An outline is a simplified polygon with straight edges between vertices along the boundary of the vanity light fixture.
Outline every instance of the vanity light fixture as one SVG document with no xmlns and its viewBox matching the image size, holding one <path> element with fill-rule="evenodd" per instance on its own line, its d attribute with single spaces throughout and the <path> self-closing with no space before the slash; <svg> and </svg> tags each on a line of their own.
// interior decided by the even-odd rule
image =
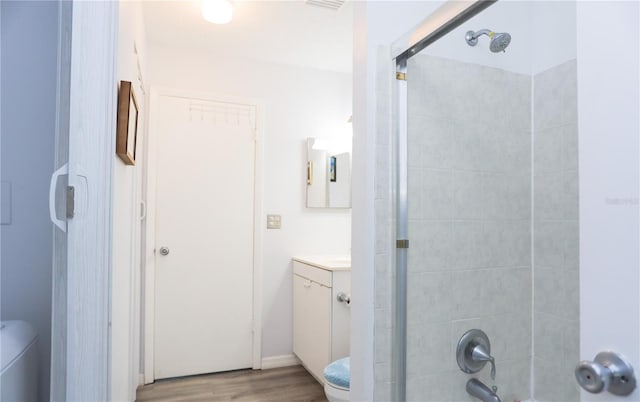
<svg viewBox="0 0 640 402">
<path fill-rule="evenodd" d="M 205 20 L 212 23 L 217 24 L 225 24 L 229 23 L 232 19 L 233 13 L 233 8 L 232 3 L 228 0 L 202 0 L 202 15 Z"/>
</svg>

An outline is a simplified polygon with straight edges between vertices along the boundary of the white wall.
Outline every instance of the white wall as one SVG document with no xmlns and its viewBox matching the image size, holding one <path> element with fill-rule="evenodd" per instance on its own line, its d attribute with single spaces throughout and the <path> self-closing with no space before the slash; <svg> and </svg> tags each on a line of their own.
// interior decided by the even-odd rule
<svg viewBox="0 0 640 402">
<path fill-rule="evenodd" d="M 56 92 L 57 70 L 58 2 L 3 2 L 1 4 L 1 104 L 1 159 L 2 181 L 11 182 L 11 224 L 1 226 L 1 320 L 19 319 L 29 321 L 35 328 L 39 337 L 39 400 L 49 400 L 52 264 L 52 226 L 48 214 L 48 185 L 54 162 L 54 145 L 56 121 Z"/>
<path fill-rule="evenodd" d="M 140 267 L 141 253 L 140 245 L 141 223 L 140 219 L 141 179 L 142 173 L 146 108 L 146 97 L 139 80 L 138 59 L 142 70 L 143 80 L 146 76 L 144 69 L 146 43 L 141 2 L 125 2 L 119 3 L 119 25 L 118 80 L 131 81 L 139 108 L 137 150 L 135 166 L 127 166 L 114 153 L 113 253 L 111 311 L 111 398 L 117 401 L 134 400 L 140 371 L 140 341 L 141 327 L 140 316 L 141 290 L 141 271 Z M 134 51 L 134 42 L 137 49 L 138 57 Z"/>
<path fill-rule="evenodd" d="M 227 60 L 224 55 L 184 49 L 160 47 L 150 44 L 148 61 L 150 85 L 183 90 L 201 91 L 260 100 L 264 102 L 264 214 L 282 214 L 282 230 L 264 230 L 263 239 L 262 357 L 290 355 L 292 351 L 292 284 L 291 257 L 295 255 L 350 252 L 351 216 L 350 210 L 305 209 L 306 173 L 306 137 L 326 137 L 343 128 L 351 113 L 351 75 L 299 67 L 243 60 Z M 266 227 L 266 217 L 259 217 L 262 227 Z"/>
<path fill-rule="evenodd" d="M 609 348 L 625 355 L 634 367 L 637 377 L 640 366 L 640 273 L 639 193 L 640 169 L 640 144 L 638 136 L 640 129 L 640 52 L 637 41 L 640 34 L 640 7 L 638 2 L 577 2 L 578 48 L 578 106 L 580 169 L 580 234 L 581 358 L 592 360 L 599 351 Z M 582 392 L 582 401 L 613 401 L 622 399 L 607 393 L 595 395 Z M 626 400 L 640 400 L 640 392 L 637 388 Z"/>
</svg>

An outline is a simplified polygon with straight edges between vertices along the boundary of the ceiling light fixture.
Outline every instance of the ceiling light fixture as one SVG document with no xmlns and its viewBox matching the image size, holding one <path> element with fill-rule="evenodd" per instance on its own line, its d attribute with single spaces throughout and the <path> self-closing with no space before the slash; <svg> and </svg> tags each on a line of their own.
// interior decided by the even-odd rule
<svg viewBox="0 0 640 402">
<path fill-rule="evenodd" d="M 205 20 L 212 23 L 217 24 L 224 24 L 228 23 L 232 20 L 233 12 L 233 8 L 231 2 L 228 0 L 202 0 L 202 15 Z"/>
</svg>

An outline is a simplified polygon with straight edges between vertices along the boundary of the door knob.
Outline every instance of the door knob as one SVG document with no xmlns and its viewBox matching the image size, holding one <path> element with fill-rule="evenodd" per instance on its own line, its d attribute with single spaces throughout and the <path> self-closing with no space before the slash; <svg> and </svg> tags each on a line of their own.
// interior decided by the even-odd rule
<svg viewBox="0 0 640 402">
<path fill-rule="evenodd" d="M 164 246 L 160 248 L 159 251 L 162 256 L 164 256 L 168 255 L 170 251 L 168 247 Z"/>
<path fill-rule="evenodd" d="M 347 304 L 348 305 L 350 305 L 351 297 L 350 299 L 350 294 L 347 294 L 343 292 L 339 292 L 337 295 L 337 299 L 339 302 L 343 302 Z"/>
<path fill-rule="evenodd" d="M 581 387 L 591 393 L 599 393 L 606 390 L 615 395 L 624 396 L 631 394 L 635 388 L 636 382 L 633 368 L 630 363 L 615 352 L 611 351 L 603 351 L 598 354 L 593 361 L 582 360 L 575 368 L 575 377 Z"/>
</svg>

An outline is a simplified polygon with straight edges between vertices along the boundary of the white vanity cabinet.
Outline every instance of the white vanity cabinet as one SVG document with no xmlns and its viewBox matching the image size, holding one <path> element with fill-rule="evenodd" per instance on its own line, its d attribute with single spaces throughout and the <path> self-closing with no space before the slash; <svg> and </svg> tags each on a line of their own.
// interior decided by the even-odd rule
<svg viewBox="0 0 640 402">
<path fill-rule="evenodd" d="M 323 370 L 330 362 L 349 355 L 349 341 L 350 307 L 347 303 L 338 300 L 338 293 L 350 294 L 350 260 L 344 258 L 340 259 L 307 258 L 295 257 L 293 263 L 293 351 L 308 371 L 320 382 L 324 384 Z"/>
</svg>

